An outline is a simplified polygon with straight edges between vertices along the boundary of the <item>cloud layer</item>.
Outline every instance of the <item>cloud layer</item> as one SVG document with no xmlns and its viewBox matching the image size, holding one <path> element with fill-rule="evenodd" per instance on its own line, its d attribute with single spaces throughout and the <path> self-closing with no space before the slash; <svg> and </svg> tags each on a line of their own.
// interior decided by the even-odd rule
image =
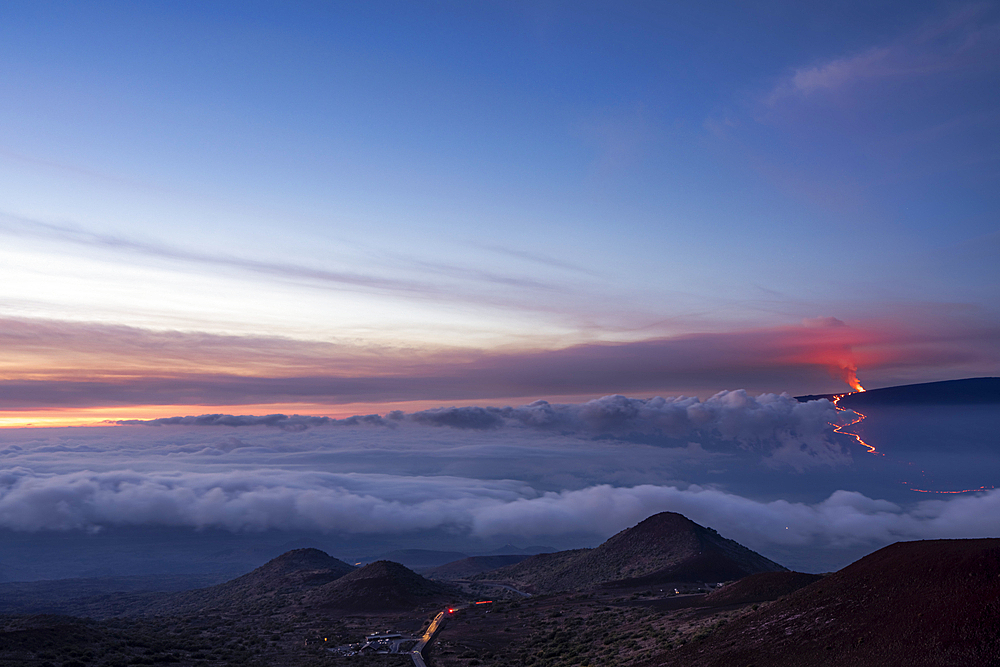
<svg viewBox="0 0 1000 667">
<path fill-rule="evenodd" d="M 839 412 L 826 400 L 801 403 L 787 396 L 730 391 L 703 401 L 689 397 L 638 399 L 615 395 L 579 404 L 534 403 L 517 407 L 461 407 L 336 419 L 284 415 L 179 417 L 98 428 L 6 430 L 0 450 L 0 528 L 19 531 L 90 530 L 119 526 L 213 528 L 235 531 L 295 530 L 344 535 L 414 535 L 421 531 L 441 531 L 478 540 L 514 538 L 533 543 L 572 537 L 594 543 L 658 511 L 678 511 L 756 549 L 803 568 L 822 560 L 824 551 L 874 547 L 900 539 L 983 536 L 1000 533 L 1000 491 L 930 498 L 912 493 L 894 481 L 891 457 L 870 457 L 849 437 L 833 433 L 833 425 L 849 422 L 854 414 Z M 962 467 L 958 449 L 947 452 Z"/>
<path fill-rule="evenodd" d="M 156 426 L 267 426 L 289 431 L 301 431 L 309 428 L 364 425 L 394 428 L 404 423 L 464 430 L 485 431 L 507 428 L 625 438 L 648 436 L 681 443 L 686 439 L 732 443 L 748 449 L 757 448 L 774 462 L 787 464 L 799 470 L 815 465 L 844 463 L 851 458 L 831 436 L 831 425 L 847 425 L 856 416 L 851 411 L 839 412 L 826 400 L 802 403 L 786 395 L 765 394 L 754 398 L 742 390 L 721 392 L 705 401 L 692 397 L 639 399 L 613 395 L 580 404 L 551 404 L 546 401 L 537 401 L 525 406 L 500 408 L 475 406 L 440 408 L 410 413 L 395 410 L 384 417 L 377 415 L 355 416 L 344 419 L 279 414 L 260 416 L 214 414 L 146 420 L 122 420 L 118 424 Z"/>
<path fill-rule="evenodd" d="M 837 491 L 819 503 L 756 500 L 701 486 L 644 485 L 623 488 L 604 484 L 571 491 L 538 493 L 529 486 L 513 481 L 486 482 L 454 477 L 404 477 L 323 473 L 257 472 L 164 474 L 123 471 L 101 473 L 85 472 L 46 476 L 15 468 L 0 473 L 0 527 L 18 530 L 98 529 L 103 526 L 178 526 L 249 531 L 276 529 L 358 534 L 409 533 L 432 529 L 459 530 L 474 537 L 515 536 L 531 541 L 569 534 L 610 535 L 659 511 L 676 511 L 766 554 L 777 549 L 845 549 L 886 544 L 899 540 L 997 535 L 1000 531 L 1000 489 L 948 500 L 925 500 L 905 509 L 896 503 L 870 498 L 858 492 Z"/>
</svg>

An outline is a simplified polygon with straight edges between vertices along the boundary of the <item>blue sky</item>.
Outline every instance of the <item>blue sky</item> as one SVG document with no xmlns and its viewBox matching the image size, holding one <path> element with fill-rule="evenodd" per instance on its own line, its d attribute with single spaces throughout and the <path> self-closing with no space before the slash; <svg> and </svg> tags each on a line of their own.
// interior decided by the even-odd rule
<svg viewBox="0 0 1000 667">
<path fill-rule="evenodd" d="M 533 366 L 541 355 L 570 355 L 594 377 L 609 346 L 627 357 L 697 341 L 704 364 L 652 361 L 660 375 L 637 384 L 630 369 L 560 395 L 711 393 L 725 389 L 803 393 L 841 390 L 846 367 L 872 386 L 1000 373 L 998 162 L 1000 11 L 996 3 L 874 3 L 669 6 L 661 3 L 30 3 L 0 7 L 0 267 L 0 308 L 12 357 L 5 366 L 6 396 L 31 381 L 59 391 L 190 374 L 281 380 L 300 376 L 322 356 L 320 377 L 465 377 L 488 365 Z M 526 380 L 498 389 L 496 375 L 481 373 L 474 393 L 467 382 L 426 396 L 419 389 L 351 400 L 297 390 L 274 396 L 221 397 L 210 387 L 181 401 L 157 392 L 85 406 L 118 417 L 165 416 L 191 406 L 269 405 L 342 415 L 361 405 L 551 398 L 555 388 Z M 187 337 L 168 358 L 146 363 L 164 335 Z M 731 374 L 707 361 L 718 336 L 725 336 Z M 129 353 L 100 343 L 122 335 L 137 341 Z M 60 410 L 64 403 L 40 401 L 7 409 Z M 795 354 L 762 355 L 759 339 Z M 198 352 L 208 336 L 217 355 Z M 277 345 L 284 356 L 263 361 Z"/>
<path fill-rule="evenodd" d="M 921 382 L 1000 374 L 1000 3 L 563 3 L 6 2 L 0 12 L 0 427 L 0 530 L 88 536 L 106 528 L 295 530 L 365 539 L 422 547 L 413 527 L 451 536 L 451 548 L 521 544 L 591 545 L 655 512 L 677 510 L 790 566 L 827 570 L 897 539 L 986 536 L 997 534 L 993 406 L 875 413 L 855 427 L 879 453 L 832 429 L 855 418 L 824 401 L 799 403 L 790 397 Z"/>
</svg>

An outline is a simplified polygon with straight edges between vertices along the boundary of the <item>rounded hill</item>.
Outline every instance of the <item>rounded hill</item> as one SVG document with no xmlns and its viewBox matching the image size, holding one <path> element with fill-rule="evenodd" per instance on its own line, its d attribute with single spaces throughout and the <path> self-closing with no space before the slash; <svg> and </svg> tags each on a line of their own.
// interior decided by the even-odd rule
<svg viewBox="0 0 1000 667">
<path fill-rule="evenodd" d="M 371 612 L 407 610 L 426 605 L 449 603 L 463 598 L 458 590 L 440 583 L 428 580 L 398 563 L 390 561 L 376 561 L 332 582 L 319 587 L 309 592 L 304 601 L 307 606 L 358 612 Z"/>
<path fill-rule="evenodd" d="M 724 538 L 712 529 L 703 527 L 678 513 L 664 512 L 652 516 L 633 527 L 622 531 L 595 548 L 534 556 L 516 564 L 478 575 L 474 579 L 508 580 L 517 587 L 537 591 L 579 590 L 601 586 L 628 586 L 675 582 L 711 582 L 737 579 L 759 572 L 785 571 L 784 567 L 731 540 Z"/>
</svg>

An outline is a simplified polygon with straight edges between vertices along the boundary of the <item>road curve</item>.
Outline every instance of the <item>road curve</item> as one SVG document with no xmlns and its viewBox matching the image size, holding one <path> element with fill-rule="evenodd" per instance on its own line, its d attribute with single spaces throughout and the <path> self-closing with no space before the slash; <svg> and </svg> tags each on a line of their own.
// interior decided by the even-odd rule
<svg viewBox="0 0 1000 667">
<path fill-rule="evenodd" d="M 505 584 L 499 582 L 479 580 L 475 582 L 476 584 L 497 587 L 513 592 L 524 597 L 531 597 L 531 593 L 524 592 Z"/>
<path fill-rule="evenodd" d="M 439 613 L 433 620 L 419 641 L 415 644 L 410 653 L 412 659 L 414 663 L 415 667 L 426 667 L 422 654 L 422 651 L 426 645 L 433 637 L 440 628 L 445 618 L 450 612 L 450 610 L 446 610 Z"/>
</svg>

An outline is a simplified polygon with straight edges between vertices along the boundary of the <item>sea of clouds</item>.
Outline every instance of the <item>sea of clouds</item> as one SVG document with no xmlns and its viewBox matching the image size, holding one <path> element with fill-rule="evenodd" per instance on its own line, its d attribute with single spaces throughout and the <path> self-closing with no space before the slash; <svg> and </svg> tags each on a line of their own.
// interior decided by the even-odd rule
<svg viewBox="0 0 1000 667">
<path fill-rule="evenodd" d="M 869 455 L 850 438 L 833 432 L 834 426 L 850 422 L 855 414 L 837 411 L 826 399 L 802 403 L 786 395 L 751 396 L 736 390 L 704 400 L 686 397 L 642 399 L 611 396 L 580 404 L 558 405 L 541 402 L 514 408 L 467 407 L 333 419 L 318 417 L 209 415 L 123 423 L 94 428 L 6 430 L 0 436 L 0 528 L 18 531 L 99 531 L 112 526 L 154 526 L 241 531 L 291 530 L 363 535 L 442 530 L 479 540 L 521 538 L 529 544 L 550 541 L 561 535 L 592 535 L 594 543 L 659 511 L 677 511 L 767 555 L 814 552 L 825 549 L 872 548 L 903 539 L 984 536 L 1000 534 L 1000 489 L 952 496 L 929 496 L 891 490 L 882 478 L 895 472 L 888 461 Z"/>
</svg>

